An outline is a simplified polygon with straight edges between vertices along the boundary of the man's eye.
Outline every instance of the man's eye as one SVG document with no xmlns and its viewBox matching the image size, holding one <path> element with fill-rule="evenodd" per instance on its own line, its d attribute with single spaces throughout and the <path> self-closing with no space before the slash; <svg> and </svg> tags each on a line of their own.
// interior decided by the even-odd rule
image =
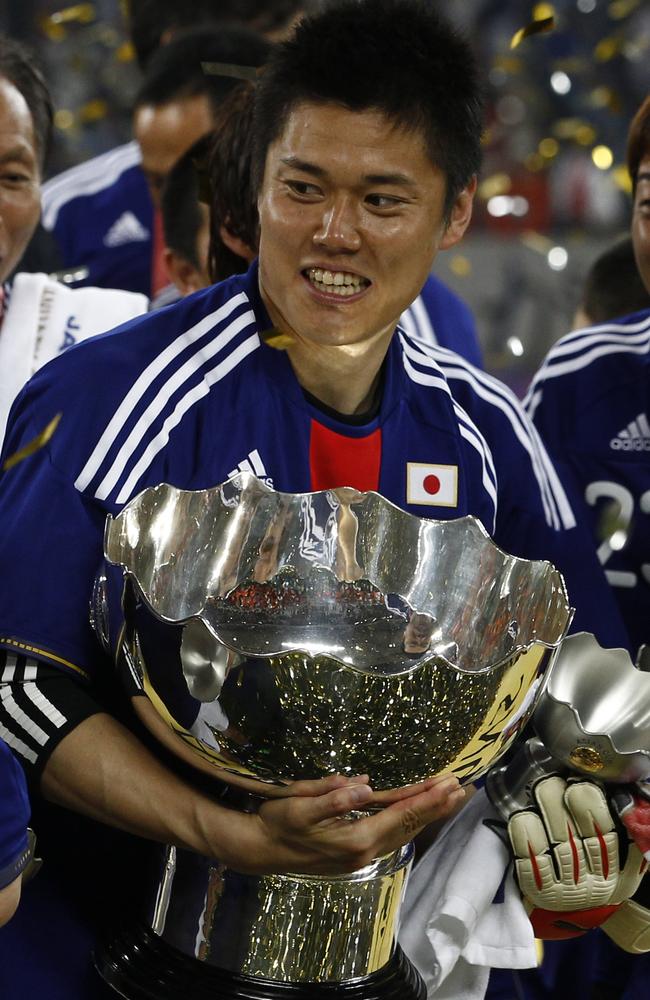
<svg viewBox="0 0 650 1000">
<path fill-rule="evenodd" d="M 19 185 L 29 183 L 31 179 L 28 173 L 13 171 L 8 171 L 1 172 L 0 176 L 0 180 L 4 183 L 12 185 Z"/>
<path fill-rule="evenodd" d="M 286 182 L 290 190 L 297 195 L 306 197 L 313 196 L 318 196 L 320 193 L 320 189 L 315 185 L 302 181 L 294 180 L 290 180 Z"/>
<path fill-rule="evenodd" d="M 366 196 L 366 202 L 374 208 L 392 208 L 401 204 L 400 200 L 394 197 L 380 194 L 371 194 Z"/>
</svg>

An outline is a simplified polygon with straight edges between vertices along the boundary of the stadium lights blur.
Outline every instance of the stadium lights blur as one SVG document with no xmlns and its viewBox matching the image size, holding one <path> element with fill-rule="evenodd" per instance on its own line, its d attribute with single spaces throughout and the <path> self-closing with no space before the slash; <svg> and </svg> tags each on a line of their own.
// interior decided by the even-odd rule
<svg viewBox="0 0 650 1000">
<path fill-rule="evenodd" d="M 606 170 L 610 168 L 614 161 L 614 157 L 612 151 L 609 147 L 602 145 L 598 145 L 592 149 L 592 159 L 596 167 L 601 170 Z"/>
<path fill-rule="evenodd" d="M 507 339 L 507 346 L 510 351 L 515 357 L 519 357 L 523 356 L 524 352 L 524 347 L 522 342 L 519 337 L 512 336 Z"/>
<path fill-rule="evenodd" d="M 488 200 L 487 207 L 488 212 L 494 217 L 503 217 L 509 215 L 517 217 L 523 217 L 528 213 L 529 207 L 529 203 L 527 199 L 521 196 L 497 195 L 492 197 Z"/>
<path fill-rule="evenodd" d="M 557 94 L 564 95 L 570 91 L 572 85 L 570 77 L 564 71 L 554 71 L 550 78 L 551 87 Z"/>
<path fill-rule="evenodd" d="M 560 271 L 566 268 L 568 261 L 568 252 L 563 246 L 554 246 L 548 251 L 547 258 L 548 266 L 553 270 Z"/>
</svg>

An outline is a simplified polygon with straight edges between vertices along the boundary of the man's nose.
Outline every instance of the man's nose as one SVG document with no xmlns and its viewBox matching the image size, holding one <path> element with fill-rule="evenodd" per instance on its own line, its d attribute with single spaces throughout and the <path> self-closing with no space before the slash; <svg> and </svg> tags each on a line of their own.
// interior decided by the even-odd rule
<svg viewBox="0 0 650 1000">
<path fill-rule="evenodd" d="M 356 210 L 350 198 L 344 197 L 329 203 L 325 209 L 319 225 L 313 236 L 315 245 L 337 251 L 357 251 L 361 245 L 361 241 Z"/>
</svg>

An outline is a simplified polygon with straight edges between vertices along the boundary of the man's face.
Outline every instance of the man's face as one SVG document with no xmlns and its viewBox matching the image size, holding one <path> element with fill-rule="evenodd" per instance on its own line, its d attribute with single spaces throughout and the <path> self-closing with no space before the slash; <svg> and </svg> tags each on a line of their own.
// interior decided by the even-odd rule
<svg viewBox="0 0 650 1000">
<path fill-rule="evenodd" d="M 453 207 L 449 226 L 443 220 L 445 177 L 430 161 L 421 133 L 399 130 L 382 114 L 375 111 L 352 112 L 336 104 L 302 104 L 293 109 L 281 137 L 269 148 L 260 198 L 260 288 L 274 324 L 306 343 L 337 346 L 360 344 L 392 331 L 401 312 L 418 296 L 438 249 L 450 247 L 460 239 L 469 221 L 474 184 L 460 195 Z"/>
<path fill-rule="evenodd" d="M 639 272 L 647 290 L 650 294 L 650 149 L 644 155 L 639 165 L 633 211 L 632 224 L 632 238 L 637 265 Z"/>
<path fill-rule="evenodd" d="M 209 100 L 204 94 L 168 102 L 162 105 L 142 105 L 136 109 L 134 116 L 134 135 L 141 149 L 143 170 L 147 179 L 154 204 L 159 205 L 161 191 L 165 178 L 180 156 L 197 140 L 213 129 L 213 115 Z"/>
<path fill-rule="evenodd" d="M 0 282 L 4 281 L 13 271 L 19 262 L 36 227 L 40 214 L 40 173 L 32 117 L 26 102 L 18 90 L 5 78 L 0 78 Z"/>
</svg>

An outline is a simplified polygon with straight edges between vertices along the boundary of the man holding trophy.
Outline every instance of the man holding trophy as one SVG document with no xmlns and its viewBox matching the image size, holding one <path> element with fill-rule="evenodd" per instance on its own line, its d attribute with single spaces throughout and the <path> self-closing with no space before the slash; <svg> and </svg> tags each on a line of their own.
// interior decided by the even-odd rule
<svg viewBox="0 0 650 1000">
<path fill-rule="evenodd" d="M 97 958 L 103 977 L 126 997 L 424 996 L 422 980 L 391 947 L 410 840 L 428 825 L 457 811 L 465 794 L 458 782 L 479 776 L 529 717 L 534 686 L 571 620 L 562 584 L 536 560 L 550 560 L 564 574 L 577 621 L 609 646 L 624 645 L 624 632 L 591 547 L 537 435 L 510 392 L 448 351 L 424 347 L 396 327 L 397 318 L 419 293 L 437 252 L 457 245 L 470 221 L 480 156 L 481 102 L 477 70 L 467 44 L 417 0 L 363 0 L 338 4 L 307 20 L 277 50 L 258 81 L 256 123 L 260 221 L 260 258 L 249 271 L 83 345 L 44 368 L 24 389 L 13 408 L 5 442 L 0 500 L 0 642 L 4 658 L 1 733 L 39 782 L 44 797 L 106 825 L 168 845 L 146 933 Z M 387 637 L 381 665 L 385 705 L 363 737 L 381 748 L 381 726 L 397 734 L 384 753 L 407 758 L 403 709 L 391 710 L 416 666 L 446 707 L 444 754 L 425 769 L 388 767 L 394 782 L 365 770 L 353 719 L 337 715 L 350 667 L 358 679 L 374 673 L 378 632 Z M 325 925 L 338 907 L 350 914 L 356 884 L 379 887 L 368 960 L 360 969 L 352 959 L 365 929 L 348 916 L 341 969 L 302 977 L 290 950 L 310 912 Z M 112 657 L 130 678 L 136 715 L 170 748 L 238 788 L 234 799 L 180 771 L 107 711 L 100 692 L 112 683 Z M 191 886 L 200 883 L 199 929 L 178 931 Z M 355 714 L 376 706 L 374 680 L 354 686 Z M 333 712 L 348 736 L 338 745 L 318 744 Z M 455 716 L 478 720 L 467 734 L 490 752 L 459 743 Z M 409 731 L 418 747 L 420 707 L 410 699 Z M 282 938 L 282 962 L 259 955 L 275 938 Z M 431 651 L 453 680 L 439 683 L 430 670 Z M 459 542 L 439 524 L 467 517 Z M 123 582 L 99 577 L 104 554 Z M 533 655 L 534 667 L 520 668 L 514 689 L 512 672 L 522 655 Z M 216 927 L 237 931 L 221 953 Z M 563 910 L 561 878 L 549 908 Z M 182 904 L 173 893 L 185 865 Z M 444 609 L 431 594 L 436 587 L 447 596 Z M 380 863 L 400 855 L 388 874 Z"/>
</svg>

